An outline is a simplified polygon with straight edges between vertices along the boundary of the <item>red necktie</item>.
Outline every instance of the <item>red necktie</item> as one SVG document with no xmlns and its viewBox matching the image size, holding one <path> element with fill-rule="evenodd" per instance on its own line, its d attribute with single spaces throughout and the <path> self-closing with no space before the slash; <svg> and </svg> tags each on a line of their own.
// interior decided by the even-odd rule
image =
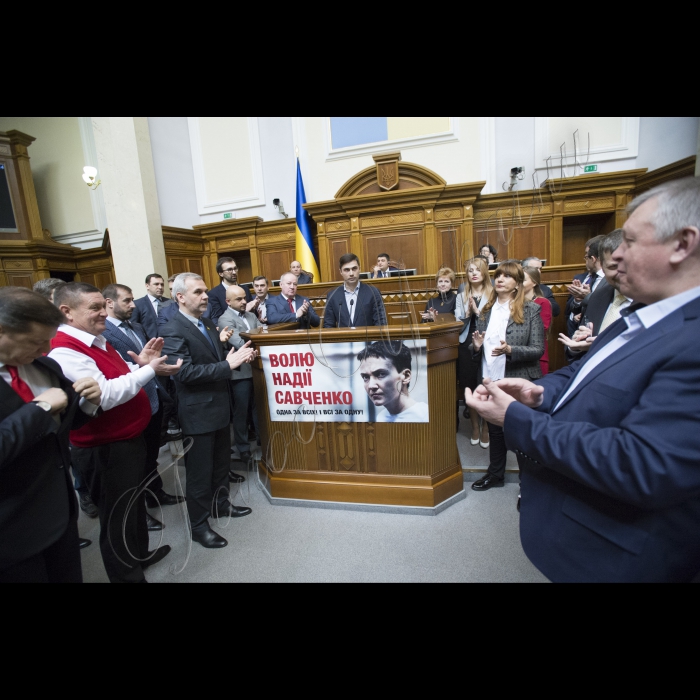
<svg viewBox="0 0 700 700">
<path fill-rule="evenodd" d="M 294 304 L 294 300 L 292 299 L 288 299 L 288 304 L 289 302 L 290 309 L 293 314 L 296 314 L 296 310 Z"/>
<path fill-rule="evenodd" d="M 11 388 L 27 403 L 32 402 L 35 397 L 29 386 L 20 378 L 17 368 L 18 367 L 6 366 L 11 376 Z"/>
</svg>

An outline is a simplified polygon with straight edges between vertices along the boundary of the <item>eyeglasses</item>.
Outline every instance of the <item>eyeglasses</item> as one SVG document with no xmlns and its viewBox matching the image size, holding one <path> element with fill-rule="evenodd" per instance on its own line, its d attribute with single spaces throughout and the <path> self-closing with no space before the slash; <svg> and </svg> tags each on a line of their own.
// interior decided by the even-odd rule
<svg viewBox="0 0 700 700">
<path fill-rule="evenodd" d="M 227 269 L 223 269 L 222 272 L 223 273 L 238 272 L 238 268 L 231 268 Z"/>
</svg>

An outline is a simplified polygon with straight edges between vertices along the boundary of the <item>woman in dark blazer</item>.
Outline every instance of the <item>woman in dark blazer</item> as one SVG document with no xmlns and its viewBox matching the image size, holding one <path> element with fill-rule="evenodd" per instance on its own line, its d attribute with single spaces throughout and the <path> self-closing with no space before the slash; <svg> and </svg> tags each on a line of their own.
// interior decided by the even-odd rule
<svg viewBox="0 0 700 700">
<path fill-rule="evenodd" d="M 456 282 L 456 275 L 454 271 L 449 268 L 443 268 L 439 270 L 436 279 L 436 285 L 439 296 L 430 300 L 427 305 L 425 311 L 422 315 L 423 322 L 429 322 L 434 321 L 437 316 L 441 314 L 455 314 L 457 299 L 456 293 L 453 289 Z"/>
<path fill-rule="evenodd" d="M 495 381 L 505 378 L 522 378 L 532 381 L 542 377 L 540 359 L 544 352 L 545 333 L 540 314 L 540 307 L 535 303 L 526 301 L 524 285 L 525 276 L 522 267 L 514 262 L 505 262 L 500 265 L 495 274 L 495 286 L 496 298 L 485 306 L 477 322 L 477 328 L 472 339 L 473 356 L 481 360 L 481 378 L 488 377 Z M 507 451 L 503 429 L 489 424 L 490 448 L 490 464 L 487 476 L 475 483 L 471 488 L 477 492 L 504 485 Z"/>
</svg>

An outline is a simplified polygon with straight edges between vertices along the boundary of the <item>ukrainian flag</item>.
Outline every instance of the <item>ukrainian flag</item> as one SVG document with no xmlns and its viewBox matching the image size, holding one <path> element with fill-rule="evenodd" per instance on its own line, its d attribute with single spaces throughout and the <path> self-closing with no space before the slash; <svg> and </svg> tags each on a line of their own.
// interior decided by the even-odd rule
<svg viewBox="0 0 700 700">
<path fill-rule="evenodd" d="M 315 283 L 320 283 L 321 279 L 313 245 L 311 220 L 309 214 L 302 206 L 307 202 L 305 193 L 299 159 L 297 162 L 297 190 L 296 213 L 297 234 L 296 245 L 296 254 L 298 262 L 301 264 L 303 270 L 313 274 Z"/>
</svg>

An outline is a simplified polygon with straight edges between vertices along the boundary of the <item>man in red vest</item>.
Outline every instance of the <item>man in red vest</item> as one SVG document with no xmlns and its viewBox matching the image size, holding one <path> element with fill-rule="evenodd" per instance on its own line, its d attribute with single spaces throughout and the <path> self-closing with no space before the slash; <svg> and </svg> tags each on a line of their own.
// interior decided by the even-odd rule
<svg viewBox="0 0 700 700">
<path fill-rule="evenodd" d="M 172 376 L 180 370 L 180 364 L 167 366 L 167 357 L 161 357 L 163 341 L 156 339 L 149 342 L 138 357 L 133 353 L 134 364 L 127 364 L 116 351 L 102 336 L 106 326 L 106 302 L 99 290 L 87 284 L 71 283 L 57 291 L 54 302 L 66 319 L 52 342 L 51 358 L 58 362 L 66 377 L 91 377 L 97 381 L 102 391 L 102 414 L 82 428 L 70 433 L 73 465 L 88 483 L 93 500 L 98 507 L 101 526 L 100 545 L 105 568 L 111 583 L 145 583 L 144 569 L 163 559 L 170 551 L 170 547 L 162 547 L 153 553 L 148 553 L 148 536 L 144 498 L 136 498 L 145 475 L 146 446 L 142 434 L 151 419 L 151 406 L 144 387 L 157 376 Z"/>
</svg>

